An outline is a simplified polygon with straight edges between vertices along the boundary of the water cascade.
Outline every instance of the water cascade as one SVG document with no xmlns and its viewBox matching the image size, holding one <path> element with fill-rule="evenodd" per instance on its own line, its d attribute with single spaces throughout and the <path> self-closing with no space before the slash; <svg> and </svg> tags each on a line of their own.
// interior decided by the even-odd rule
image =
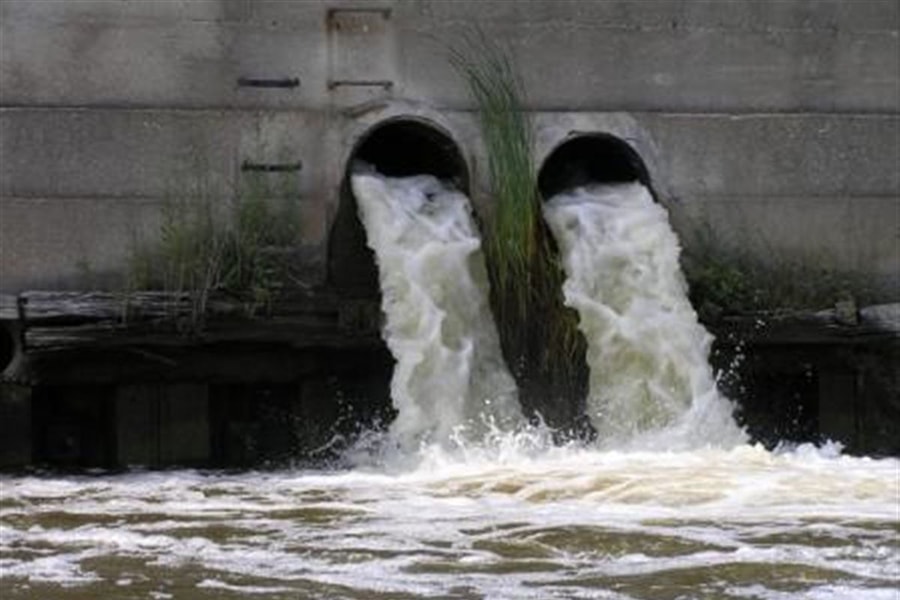
<svg viewBox="0 0 900 600">
<path fill-rule="evenodd" d="M 0 475 L 0 598 L 476 598 L 517 599 L 574 598 L 897 599 L 898 460 L 843 457 L 835 446 L 765 449 L 735 442 L 742 439 L 704 361 L 709 342 L 683 297 L 684 286 L 677 268 L 677 245 L 661 211 L 640 186 L 580 189 L 557 197 L 547 206 L 547 217 L 558 236 L 569 276 L 565 291 L 589 337 L 593 387 L 589 407 L 604 446 L 554 446 L 534 428 L 513 426 L 520 419 L 512 380 L 503 365 L 486 301 L 485 271 L 466 198 L 430 176 L 391 179 L 359 173 L 351 181 L 379 267 L 386 321 L 385 338 L 397 361 L 392 390 L 398 416 L 389 433 L 414 460 L 322 470 L 291 469 L 243 472 L 166 471 L 74 476 Z M 492 420 L 497 424 L 487 435 L 454 436 L 456 429 Z"/>
<path fill-rule="evenodd" d="M 392 437 L 407 449 L 423 442 L 442 442 L 461 427 L 473 432 L 487 425 L 507 429 L 521 420 L 514 383 L 503 362 L 498 338 L 488 305 L 487 278 L 479 240 L 467 197 L 428 175 L 389 179 L 370 172 L 353 175 L 352 187 L 371 248 L 375 251 L 382 291 L 382 305 L 386 318 L 384 337 L 397 362 L 391 385 L 392 398 L 399 415 L 391 426 Z"/>
<path fill-rule="evenodd" d="M 591 374 L 587 411 L 606 446 L 636 443 L 669 449 L 699 444 L 732 445 L 745 439 L 733 420 L 731 404 L 717 393 L 715 380 L 707 359 L 712 339 L 699 323 L 687 297 L 686 286 L 678 262 L 680 248 L 663 207 L 654 202 L 647 188 L 638 183 L 586 186 L 559 193 L 547 201 L 543 213 L 559 245 L 567 278 L 564 288 L 565 302 L 579 312 L 580 326 L 588 342 L 587 359 Z"/>
<path fill-rule="evenodd" d="M 430 175 L 389 178 L 371 172 L 352 175 L 351 183 L 368 239 L 376 254 L 386 323 L 383 335 L 397 362 L 391 389 L 398 416 L 387 433 L 400 452 L 376 454 L 376 462 L 319 470 L 138 472 L 60 477 L 37 474 L 0 475 L 0 598 L 495 598 L 499 600 L 559 598 L 730 598 L 752 600 L 867 598 L 897 599 L 897 507 L 900 461 L 842 456 L 835 445 L 783 447 L 773 451 L 745 444 L 705 360 L 710 341 L 687 302 L 678 265 L 678 245 L 662 210 L 640 184 L 584 187 L 555 195 L 546 206 L 546 218 L 557 237 L 567 273 L 566 301 L 577 309 L 588 341 L 591 391 L 587 409 L 600 433 L 597 444 L 554 445 L 545 430 L 522 425 L 513 380 L 504 366 L 487 299 L 486 271 L 467 198 Z"/>
</svg>

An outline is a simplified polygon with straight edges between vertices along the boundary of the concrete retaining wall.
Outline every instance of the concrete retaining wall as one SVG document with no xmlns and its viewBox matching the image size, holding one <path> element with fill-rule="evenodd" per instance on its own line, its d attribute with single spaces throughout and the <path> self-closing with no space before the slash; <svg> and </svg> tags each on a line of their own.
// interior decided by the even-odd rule
<svg viewBox="0 0 900 600">
<path fill-rule="evenodd" d="M 455 136 L 471 166 L 477 203 L 486 205 L 484 153 L 464 86 L 449 67 L 446 51 L 475 25 L 511 46 L 521 66 L 539 131 L 538 161 L 570 132 L 604 130 L 628 140 L 646 160 L 655 186 L 688 244 L 694 231 L 709 228 L 729 244 L 772 261 L 795 255 L 867 275 L 887 301 L 900 297 L 900 4 L 896 0 L 716 2 L 458 1 L 297 1 L 203 0 L 175 2 L 80 0 L 4 1 L 0 6 L 0 290 L 114 285 L 135 238 L 154 236 L 164 198 L 200 173 L 210 181 L 209 192 L 227 198 L 240 184 L 242 162 L 303 162 L 294 180 L 309 274 L 324 279 L 328 238 L 348 151 L 371 124 L 402 113 L 438 118 Z M 239 85 L 240 78 L 276 82 L 274 89 Z"/>
</svg>

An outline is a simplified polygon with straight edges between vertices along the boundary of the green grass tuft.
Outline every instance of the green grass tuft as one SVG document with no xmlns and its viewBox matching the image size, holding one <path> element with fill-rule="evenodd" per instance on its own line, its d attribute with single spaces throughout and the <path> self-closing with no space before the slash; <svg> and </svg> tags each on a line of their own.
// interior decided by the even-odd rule
<svg viewBox="0 0 900 600">
<path fill-rule="evenodd" d="M 273 206 L 273 198 L 280 194 L 258 178 L 249 178 L 233 199 L 224 198 L 212 192 L 208 182 L 200 181 L 169 193 L 163 207 L 157 239 L 152 244 L 137 244 L 132 248 L 127 286 L 132 290 L 162 290 L 167 292 L 188 294 L 192 301 L 191 322 L 195 329 L 201 328 L 210 294 L 216 292 L 236 297 L 243 302 L 249 315 L 270 306 L 288 278 L 288 266 L 273 249 L 292 244 L 296 239 L 297 205 L 288 195 L 280 207 Z"/>
</svg>

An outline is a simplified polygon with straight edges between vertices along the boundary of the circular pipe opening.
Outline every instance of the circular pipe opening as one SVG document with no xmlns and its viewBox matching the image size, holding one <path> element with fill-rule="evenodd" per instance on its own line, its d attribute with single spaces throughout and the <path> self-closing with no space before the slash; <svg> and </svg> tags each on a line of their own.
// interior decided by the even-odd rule
<svg viewBox="0 0 900 600">
<path fill-rule="evenodd" d="M 645 164 L 635 150 L 625 141 L 612 135 L 603 133 L 596 133 L 575 137 L 562 143 L 553 150 L 544 162 L 539 172 L 538 183 L 539 189 L 544 199 L 548 199 L 557 194 L 566 190 L 594 183 L 603 183 L 607 184 L 639 182 L 651 189 L 650 180 Z"/>
<path fill-rule="evenodd" d="M 459 189 L 468 191 L 469 175 L 465 159 L 450 135 L 428 121 L 409 117 L 401 117 L 385 121 L 375 126 L 361 138 L 349 156 L 342 181 L 338 208 L 329 238 L 328 281 L 330 285 L 352 295 L 363 297 L 377 297 L 379 293 L 377 269 L 372 251 L 367 247 L 365 231 L 358 217 L 356 202 L 351 189 L 350 180 L 355 164 L 361 161 L 373 166 L 378 173 L 391 177 L 400 177 L 427 174 L 449 181 Z"/>
<path fill-rule="evenodd" d="M 398 118 L 381 123 L 363 137 L 350 157 L 348 169 L 352 169 L 354 161 L 360 160 L 372 164 L 380 174 L 391 177 L 400 177 L 425 174 L 430 174 L 442 179 L 451 181 L 462 190 L 468 189 L 468 172 L 465 161 L 456 144 L 449 135 L 431 124 L 422 120 L 407 118 Z"/>
</svg>

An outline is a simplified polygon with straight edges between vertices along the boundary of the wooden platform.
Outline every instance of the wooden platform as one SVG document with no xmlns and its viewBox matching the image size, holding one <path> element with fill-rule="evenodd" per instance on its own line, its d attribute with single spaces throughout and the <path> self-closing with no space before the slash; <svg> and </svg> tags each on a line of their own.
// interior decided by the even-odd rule
<svg viewBox="0 0 900 600">
<path fill-rule="evenodd" d="M 105 292 L 26 292 L 14 297 L 5 296 L 0 307 L 0 321 L 15 341 L 15 356 L 2 375 L 4 381 L 32 384 L 44 382 L 125 380 L 152 377 L 154 369 L 162 380 L 191 375 L 192 380 L 204 375 L 212 380 L 285 379 L 276 372 L 295 368 L 295 361 L 284 358 L 304 352 L 352 351 L 380 347 L 381 312 L 376 300 L 345 298 L 328 289 L 284 295 L 270 305 L 258 306 L 220 295 L 208 298 L 202 307 L 187 294 L 156 292 L 113 293 Z"/>
</svg>

